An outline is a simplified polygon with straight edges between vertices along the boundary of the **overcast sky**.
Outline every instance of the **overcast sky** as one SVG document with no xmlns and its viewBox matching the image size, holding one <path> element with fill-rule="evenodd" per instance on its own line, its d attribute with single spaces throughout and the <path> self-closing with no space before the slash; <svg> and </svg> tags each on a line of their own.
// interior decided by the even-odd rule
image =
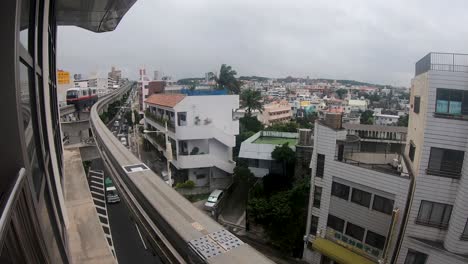
<svg viewBox="0 0 468 264">
<path fill-rule="evenodd" d="M 385 84 L 408 86 L 413 75 L 415 62 L 430 51 L 468 53 L 468 5 L 466 1 L 398 0 L 386 1 L 370 0 L 201 0 L 138 0 L 122 20 L 115 31 L 107 33 L 94 33 L 75 27 L 59 27 L 58 46 L 58 67 L 73 73 L 107 72 L 112 64 L 122 69 L 127 77 L 136 78 L 140 67 L 144 65 L 149 73 L 159 70 L 176 78 L 193 77 L 203 77 L 205 72 L 218 70 L 221 63 L 231 65 L 241 75 L 255 75 L 271 77 L 285 77 L 289 75 L 298 77 L 348 79 Z"/>
</svg>

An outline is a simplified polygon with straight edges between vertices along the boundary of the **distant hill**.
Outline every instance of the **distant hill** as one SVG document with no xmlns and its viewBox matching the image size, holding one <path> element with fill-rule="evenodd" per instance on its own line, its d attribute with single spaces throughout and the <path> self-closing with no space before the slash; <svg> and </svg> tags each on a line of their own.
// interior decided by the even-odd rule
<svg viewBox="0 0 468 264">
<path fill-rule="evenodd" d="M 187 85 L 196 84 L 204 80 L 204 78 L 185 78 L 183 79 L 179 79 L 177 82 L 177 84 L 182 85 Z"/>
<path fill-rule="evenodd" d="M 242 81 L 259 81 L 261 82 L 269 80 L 270 78 L 258 76 L 240 76 L 238 79 Z"/>
</svg>

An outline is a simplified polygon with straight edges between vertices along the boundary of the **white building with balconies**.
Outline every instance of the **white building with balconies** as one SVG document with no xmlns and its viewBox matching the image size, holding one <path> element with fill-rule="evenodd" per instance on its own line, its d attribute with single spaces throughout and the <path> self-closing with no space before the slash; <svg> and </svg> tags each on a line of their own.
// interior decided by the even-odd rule
<svg viewBox="0 0 468 264">
<path fill-rule="evenodd" d="M 177 172 L 174 178 L 176 183 L 188 180 L 193 181 L 197 187 L 210 187 L 210 189 L 223 188 L 232 182 L 232 175 L 235 164 L 232 158 L 232 149 L 235 145 L 235 137 L 239 132 L 239 121 L 233 118 L 233 113 L 239 106 L 239 96 L 222 94 L 217 91 L 205 91 L 196 95 L 176 94 L 153 94 L 145 100 L 145 125 L 147 129 L 165 131 L 165 122 L 168 126 L 168 138 L 172 146 L 173 158 L 171 162 Z M 164 134 L 151 133 L 144 136 L 161 151 L 165 151 L 165 143 Z"/>
</svg>

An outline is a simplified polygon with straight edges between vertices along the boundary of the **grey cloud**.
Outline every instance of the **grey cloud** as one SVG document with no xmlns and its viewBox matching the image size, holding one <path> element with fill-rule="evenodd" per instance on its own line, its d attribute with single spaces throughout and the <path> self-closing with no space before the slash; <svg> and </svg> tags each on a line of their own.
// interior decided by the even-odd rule
<svg viewBox="0 0 468 264">
<path fill-rule="evenodd" d="M 260 75 L 274 77 L 282 77 L 287 75 L 351 79 L 408 86 L 413 73 L 414 63 L 429 51 L 468 52 L 468 18 L 465 13 L 467 3 L 461 0 L 449 2 L 420 0 L 415 1 L 339 0 L 309 0 L 287 1 L 261 0 L 139 0 L 123 19 L 115 32 L 98 34 L 72 27 L 59 28 L 58 48 L 59 52 L 58 63 L 59 67 L 75 72 L 107 71 L 112 65 L 122 68 L 129 77 L 135 78 L 139 67 L 144 66 L 149 70 L 160 70 L 177 78 L 196 76 L 202 76 L 204 72 L 217 70 L 221 63 L 231 64 L 241 75 Z"/>
</svg>

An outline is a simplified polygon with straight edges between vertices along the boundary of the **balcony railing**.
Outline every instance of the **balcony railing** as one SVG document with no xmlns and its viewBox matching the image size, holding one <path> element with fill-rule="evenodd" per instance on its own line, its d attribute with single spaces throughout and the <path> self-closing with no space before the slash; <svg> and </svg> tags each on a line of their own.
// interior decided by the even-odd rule
<svg viewBox="0 0 468 264">
<path fill-rule="evenodd" d="M 166 118 L 159 116 L 153 113 L 148 110 L 146 110 L 145 113 L 145 117 L 148 118 L 154 122 L 158 123 L 159 124 L 164 127 L 167 121 L 167 126 L 169 131 L 175 132 L 175 122 Z"/>
<path fill-rule="evenodd" d="M 415 74 L 416 76 L 420 74 L 424 73 L 430 70 L 442 71 L 459 72 L 468 72 L 468 54 L 443 53 L 437 53 L 433 52 L 428 54 L 422 58 L 416 63 L 415 68 Z"/>
</svg>

